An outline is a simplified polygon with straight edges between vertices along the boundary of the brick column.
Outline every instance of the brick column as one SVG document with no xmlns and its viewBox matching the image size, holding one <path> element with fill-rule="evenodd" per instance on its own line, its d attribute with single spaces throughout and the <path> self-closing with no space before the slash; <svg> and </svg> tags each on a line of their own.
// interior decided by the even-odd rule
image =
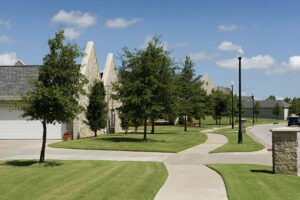
<svg viewBox="0 0 300 200">
<path fill-rule="evenodd" d="M 295 175 L 297 176 L 299 171 L 298 166 L 298 143 L 297 134 L 300 130 L 298 127 L 283 127 L 281 128 L 275 128 L 271 130 L 272 132 L 272 146 L 273 168 L 273 172 L 277 174 L 286 174 Z"/>
</svg>

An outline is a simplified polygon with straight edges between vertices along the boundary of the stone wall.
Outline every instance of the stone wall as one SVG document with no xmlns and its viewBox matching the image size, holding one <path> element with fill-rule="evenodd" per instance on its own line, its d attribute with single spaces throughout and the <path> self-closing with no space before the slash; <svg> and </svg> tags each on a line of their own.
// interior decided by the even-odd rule
<svg viewBox="0 0 300 200">
<path fill-rule="evenodd" d="M 298 146 L 298 140 L 297 135 L 299 135 L 298 132 L 300 132 L 299 128 L 283 127 L 285 128 L 280 128 L 272 129 L 272 149 L 273 165 L 273 169 L 274 173 L 281 174 L 299 175 L 298 174 L 299 170 L 298 153 L 299 153 Z"/>
<path fill-rule="evenodd" d="M 117 76 L 115 63 L 114 59 L 114 55 L 110 52 L 107 57 L 106 62 L 104 69 L 102 80 L 104 84 L 106 92 L 106 100 L 108 104 L 108 108 L 107 123 L 106 133 L 110 132 L 111 123 L 112 119 L 112 111 L 114 111 L 114 116 L 115 128 L 114 126 L 115 133 L 118 133 L 122 131 L 120 117 L 119 119 L 118 112 L 115 110 L 120 106 L 120 102 L 113 99 L 112 96 L 114 93 L 112 89 L 112 84 L 117 82 Z"/>
<path fill-rule="evenodd" d="M 81 65 L 81 73 L 85 75 L 89 82 L 84 87 L 84 88 L 88 94 L 89 91 L 89 87 L 93 84 L 95 80 L 100 80 L 100 76 L 98 63 L 97 60 L 96 53 L 93 42 L 89 41 L 87 44 L 83 58 Z M 85 113 L 83 111 L 82 113 L 78 115 L 76 119 L 73 122 L 73 136 L 74 138 L 78 138 L 89 137 L 94 136 L 94 132 L 90 130 L 89 126 L 85 123 L 86 119 Z M 81 105 L 86 108 L 89 102 L 88 96 L 84 95 L 81 95 L 79 101 L 80 105 Z"/>
</svg>

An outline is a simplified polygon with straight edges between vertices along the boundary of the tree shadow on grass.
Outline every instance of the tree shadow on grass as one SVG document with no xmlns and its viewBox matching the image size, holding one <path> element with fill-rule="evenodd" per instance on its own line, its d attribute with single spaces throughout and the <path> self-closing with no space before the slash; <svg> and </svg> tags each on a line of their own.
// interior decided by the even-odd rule
<svg viewBox="0 0 300 200">
<path fill-rule="evenodd" d="M 62 165 L 64 164 L 56 161 L 48 161 L 44 163 L 40 164 L 38 161 L 34 160 L 11 160 L 13 161 L 8 161 L 4 163 L 0 164 L 3 166 L 7 166 L 20 167 L 53 167 Z"/>
<path fill-rule="evenodd" d="M 151 139 L 147 139 L 147 141 L 145 141 L 141 138 L 142 139 L 138 138 L 134 138 L 122 137 L 110 137 L 108 138 L 97 138 L 94 140 L 100 140 L 105 141 L 118 143 L 123 142 L 141 143 L 146 142 L 162 142 L 164 141 L 160 141 Z"/>
<path fill-rule="evenodd" d="M 275 173 L 271 170 L 255 170 L 251 169 L 250 171 L 253 173 L 258 173 L 269 174 L 273 174 Z"/>
</svg>

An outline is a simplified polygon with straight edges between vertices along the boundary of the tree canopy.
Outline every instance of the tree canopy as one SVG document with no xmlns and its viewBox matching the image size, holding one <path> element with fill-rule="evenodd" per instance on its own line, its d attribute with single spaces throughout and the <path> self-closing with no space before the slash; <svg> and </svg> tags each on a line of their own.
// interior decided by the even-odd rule
<svg viewBox="0 0 300 200">
<path fill-rule="evenodd" d="M 76 117 L 76 115 L 83 111 L 83 107 L 79 106 L 78 99 L 80 95 L 85 93 L 83 86 L 87 81 L 84 76 L 80 72 L 80 66 L 76 64 L 75 59 L 81 55 L 79 48 L 75 43 L 69 43 L 64 44 L 64 31 L 58 31 L 53 39 L 49 39 L 48 42 L 50 52 L 43 58 L 43 65 L 39 68 L 38 79 L 31 82 L 32 90 L 22 97 L 22 102 L 16 107 L 24 111 L 22 117 L 30 117 L 31 120 L 41 120 L 43 127 L 43 143 L 40 158 L 40 163 L 43 163 L 45 158 L 45 146 L 47 134 L 47 124 L 52 124 L 57 123 L 68 122 Z"/>
<path fill-rule="evenodd" d="M 114 87 L 117 92 L 117 96 L 122 103 L 121 107 L 117 109 L 121 112 L 121 118 L 127 117 L 138 119 L 142 119 L 144 124 L 144 140 L 147 141 L 147 119 L 156 119 L 164 114 L 168 111 L 164 105 L 173 100 L 171 98 L 171 85 L 174 72 L 174 68 L 172 66 L 172 61 L 169 55 L 169 51 L 165 49 L 159 37 L 154 37 L 148 44 L 145 49 L 136 49 L 132 52 L 127 49 L 129 48 L 124 48 L 121 57 L 122 65 L 119 69 L 119 83 Z"/>
<path fill-rule="evenodd" d="M 97 135 L 97 130 L 99 130 L 106 127 L 107 109 L 107 104 L 105 100 L 105 90 L 104 85 L 102 81 L 95 81 L 91 88 L 90 87 L 89 100 L 89 104 L 88 104 L 86 113 L 87 123 L 92 131 L 94 131 L 95 138 Z"/>
</svg>

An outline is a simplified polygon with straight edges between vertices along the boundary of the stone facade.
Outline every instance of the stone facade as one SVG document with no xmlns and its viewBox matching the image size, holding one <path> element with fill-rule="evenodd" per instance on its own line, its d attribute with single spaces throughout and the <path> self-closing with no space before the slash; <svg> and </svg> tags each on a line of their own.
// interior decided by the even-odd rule
<svg viewBox="0 0 300 200">
<path fill-rule="evenodd" d="M 100 80 L 100 74 L 94 44 L 93 42 L 89 41 L 87 44 L 83 57 L 81 65 L 81 73 L 88 79 L 88 83 L 84 87 L 87 93 L 89 92 L 89 88 L 96 80 Z M 80 113 L 74 121 L 73 119 L 73 138 L 78 138 L 89 137 L 94 136 L 94 132 L 90 130 L 89 126 L 83 121 L 86 121 L 86 117 L 84 112 Z M 79 97 L 79 104 L 86 108 L 89 102 L 87 95 L 83 95 Z"/>
<path fill-rule="evenodd" d="M 115 63 L 114 59 L 114 55 L 110 52 L 107 57 L 102 78 L 102 80 L 104 84 L 106 92 L 106 100 L 108 103 L 107 124 L 106 133 L 117 133 L 122 131 L 120 117 L 119 119 L 118 112 L 115 110 L 120 106 L 120 102 L 113 99 L 112 97 L 114 93 L 113 94 L 112 88 L 112 84 L 117 82 L 117 76 Z"/>
<path fill-rule="evenodd" d="M 274 173 L 280 174 L 299 175 L 299 169 L 298 152 L 299 154 L 298 145 L 299 141 L 298 143 L 299 138 L 298 138 L 300 130 L 299 128 L 284 127 L 282 128 L 278 128 L 272 129 L 272 149 L 273 165 L 273 169 Z"/>
<path fill-rule="evenodd" d="M 202 77 L 203 85 L 204 86 L 202 86 L 205 91 L 206 91 L 208 95 L 211 94 L 212 90 L 215 89 L 216 89 L 212 80 L 208 74 L 205 74 L 203 78 Z"/>
</svg>

